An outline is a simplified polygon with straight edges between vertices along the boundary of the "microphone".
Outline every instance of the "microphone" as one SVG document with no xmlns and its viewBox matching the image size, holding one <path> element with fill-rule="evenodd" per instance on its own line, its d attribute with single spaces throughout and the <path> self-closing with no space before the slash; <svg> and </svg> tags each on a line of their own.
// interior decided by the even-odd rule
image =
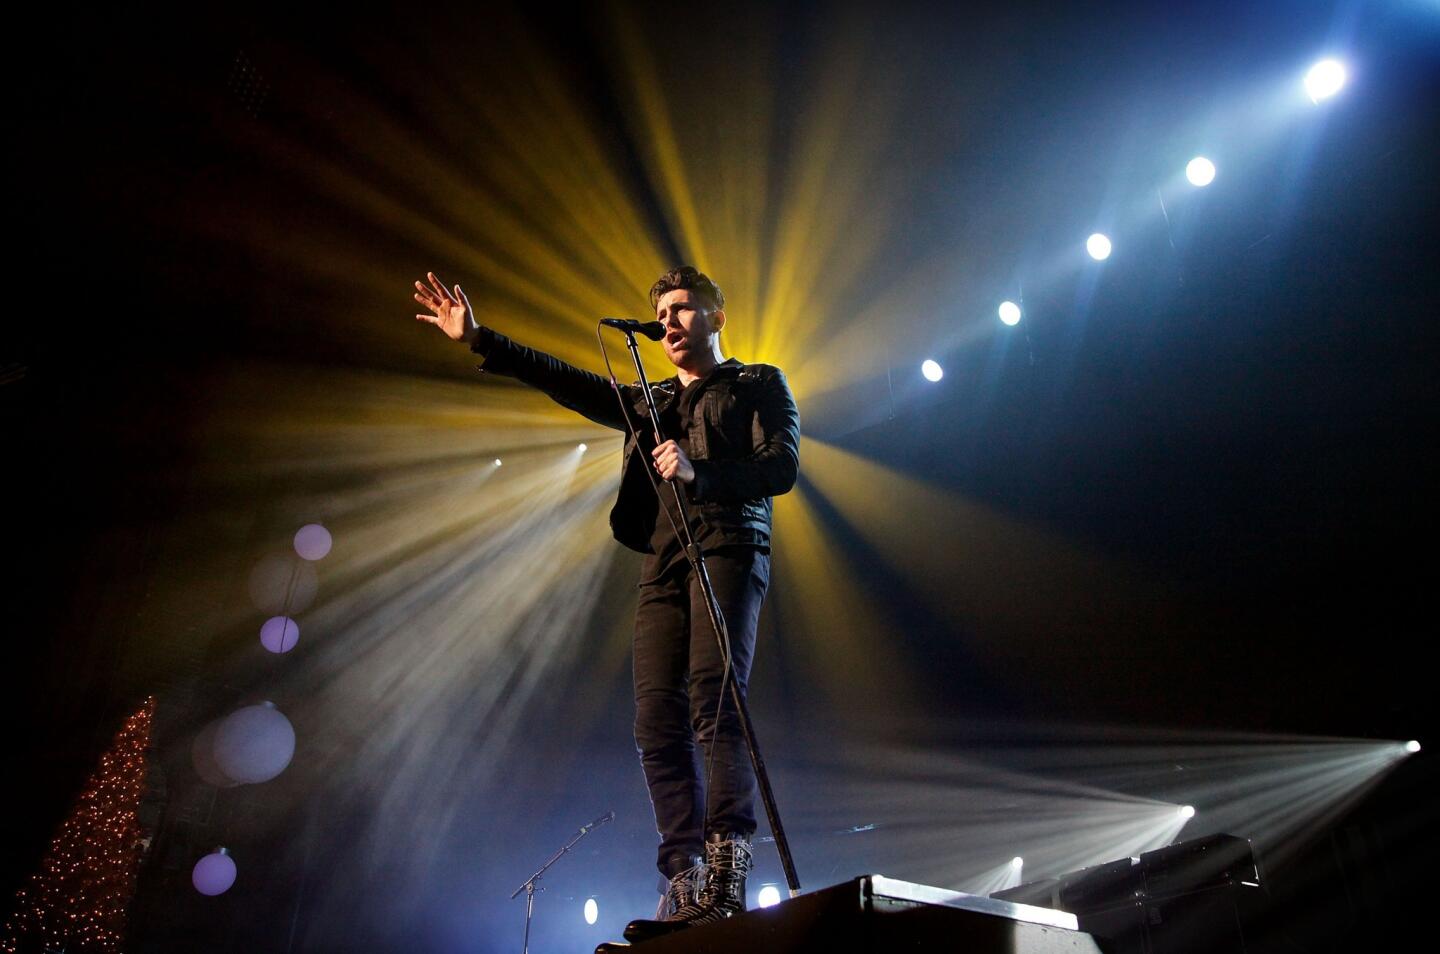
<svg viewBox="0 0 1440 954">
<path fill-rule="evenodd" d="M 665 335 L 664 325 L 660 321 L 642 322 L 632 319 L 608 318 L 602 318 L 600 322 L 602 326 L 616 328 L 626 332 L 638 333 L 654 341 L 660 341 Z"/>
<path fill-rule="evenodd" d="M 615 814 L 612 810 L 596 819 L 587 825 L 583 826 L 581 832 L 587 832 L 595 828 L 610 822 L 614 820 Z"/>
</svg>

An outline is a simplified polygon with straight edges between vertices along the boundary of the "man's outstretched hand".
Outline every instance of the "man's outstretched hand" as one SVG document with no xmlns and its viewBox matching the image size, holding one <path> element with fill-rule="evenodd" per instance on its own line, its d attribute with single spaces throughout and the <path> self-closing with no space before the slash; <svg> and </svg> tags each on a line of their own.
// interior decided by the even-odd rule
<svg viewBox="0 0 1440 954">
<path fill-rule="evenodd" d="M 448 336 L 454 340 L 468 343 L 474 340 L 479 328 L 467 297 L 457 283 L 452 292 L 448 291 L 433 272 L 428 272 L 427 277 L 429 285 L 416 280 L 414 299 L 428 309 L 432 314 L 417 314 L 415 319 L 436 325 Z"/>
</svg>

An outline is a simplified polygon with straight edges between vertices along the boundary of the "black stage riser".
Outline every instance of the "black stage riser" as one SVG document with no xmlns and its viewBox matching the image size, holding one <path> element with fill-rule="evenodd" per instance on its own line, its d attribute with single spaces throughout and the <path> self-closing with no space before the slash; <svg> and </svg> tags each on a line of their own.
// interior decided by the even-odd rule
<svg viewBox="0 0 1440 954">
<path fill-rule="evenodd" d="M 958 954 L 1102 954 L 1091 937 L 1080 931 L 884 894 L 867 877 L 795 898 L 769 909 L 751 911 L 721 923 L 688 929 L 677 934 L 633 945 L 634 954 L 798 954 L 802 952 L 833 954 L 891 954 L 895 952 L 954 952 Z"/>
</svg>

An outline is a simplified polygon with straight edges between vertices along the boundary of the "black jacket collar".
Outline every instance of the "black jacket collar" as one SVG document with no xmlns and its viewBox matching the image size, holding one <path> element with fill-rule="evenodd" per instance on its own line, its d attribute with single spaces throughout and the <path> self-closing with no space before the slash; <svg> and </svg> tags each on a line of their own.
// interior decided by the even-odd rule
<svg viewBox="0 0 1440 954">
<path fill-rule="evenodd" d="M 722 374 L 727 375 L 738 373 L 746 367 L 745 363 L 733 356 L 720 363 L 696 383 L 702 388 Z M 680 390 L 677 374 L 652 385 L 652 389 L 663 392 L 667 399 L 673 398 Z"/>
</svg>

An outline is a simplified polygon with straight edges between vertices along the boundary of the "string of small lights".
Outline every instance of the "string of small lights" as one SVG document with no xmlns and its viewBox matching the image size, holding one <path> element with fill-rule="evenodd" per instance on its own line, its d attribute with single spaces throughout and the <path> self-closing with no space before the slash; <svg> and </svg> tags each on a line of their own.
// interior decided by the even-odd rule
<svg viewBox="0 0 1440 954">
<path fill-rule="evenodd" d="M 123 725 L 53 840 L 38 870 L 16 894 L 14 912 L 6 923 L 0 949 L 9 954 L 39 944 L 42 950 L 117 952 L 124 948 L 127 912 L 134 893 L 143 847 L 138 813 L 145 786 L 148 750 L 155 709 L 155 697 L 150 697 Z"/>
</svg>

